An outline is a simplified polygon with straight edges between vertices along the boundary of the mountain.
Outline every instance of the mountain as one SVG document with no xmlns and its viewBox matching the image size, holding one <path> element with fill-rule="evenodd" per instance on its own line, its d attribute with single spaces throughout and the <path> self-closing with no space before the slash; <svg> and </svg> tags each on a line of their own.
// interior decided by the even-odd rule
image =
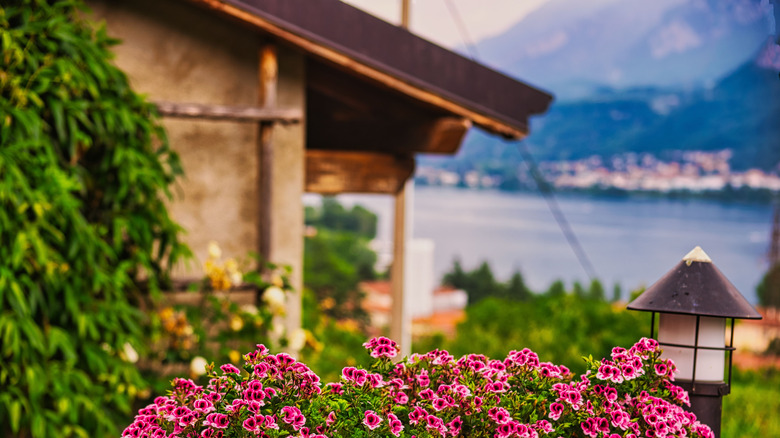
<svg viewBox="0 0 780 438">
<path fill-rule="evenodd" d="M 767 170 L 776 169 L 780 161 L 780 80 L 777 73 L 780 68 L 780 47 L 768 42 L 762 51 L 721 79 L 711 88 L 687 90 L 653 87 L 641 87 L 619 90 L 601 86 L 587 98 L 555 102 L 546 114 L 532 121 L 531 134 L 524 140 L 539 161 L 580 159 L 595 155 L 606 157 L 627 152 L 648 152 L 660 157 L 668 157 L 681 150 L 714 150 L 731 149 L 735 152 L 731 161 L 732 167 L 739 170 L 753 167 Z M 475 168 L 495 173 L 515 169 L 523 161 L 516 147 L 479 132 L 471 132 L 455 159 L 424 159 L 421 163 L 458 170 Z"/>
<path fill-rule="evenodd" d="M 636 86 L 687 86 L 711 83 L 746 62 L 769 34 L 769 6 L 762 0 L 551 0 L 501 35 L 479 42 L 477 46 L 481 61 L 549 90 L 563 99 L 581 96 L 597 86 L 604 85 L 621 88 Z"/>
</svg>

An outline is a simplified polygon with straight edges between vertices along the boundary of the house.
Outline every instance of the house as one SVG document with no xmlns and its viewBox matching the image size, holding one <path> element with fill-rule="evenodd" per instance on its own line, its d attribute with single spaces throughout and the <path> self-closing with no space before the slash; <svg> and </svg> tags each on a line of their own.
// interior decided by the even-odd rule
<svg viewBox="0 0 780 438">
<path fill-rule="evenodd" d="M 413 303 L 409 313 L 412 319 L 411 330 L 413 336 L 423 335 L 442 334 L 448 337 L 455 337 L 457 324 L 465 320 L 468 297 L 466 291 L 445 285 L 424 291 L 431 303 L 431 307 L 427 309 L 421 309 Z M 369 316 L 370 330 L 371 335 L 381 335 L 392 322 L 391 316 L 393 300 L 391 282 L 384 280 L 361 282 L 360 287 L 365 296 L 363 302 L 363 308 Z"/>
<path fill-rule="evenodd" d="M 528 132 L 528 117 L 545 112 L 552 99 L 550 95 L 447 50 L 337 0 L 88 0 L 95 19 L 106 21 L 109 34 L 123 41 L 115 48 L 117 65 L 128 74 L 132 86 L 158 104 L 172 146 L 180 155 L 187 177 L 179 183 L 177 200 L 170 205 L 173 216 L 188 232 L 185 240 L 203 261 L 208 241 L 217 240 L 227 254 L 241 255 L 254 250 L 271 261 L 292 266 L 293 286 L 301 287 L 304 224 L 301 195 L 305 192 L 332 194 L 346 192 L 382 193 L 396 196 L 395 258 L 403 259 L 404 185 L 413 173 L 416 153 L 453 154 L 472 125 L 503 138 L 522 139 Z M 290 329 L 300 326 L 300 296 L 294 296 L 288 307 L 286 326 Z M 394 281 L 394 320 L 402 313 L 402 281 Z M 403 268 L 396 268 L 395 280 L 403 277 Z"/>
</svg>

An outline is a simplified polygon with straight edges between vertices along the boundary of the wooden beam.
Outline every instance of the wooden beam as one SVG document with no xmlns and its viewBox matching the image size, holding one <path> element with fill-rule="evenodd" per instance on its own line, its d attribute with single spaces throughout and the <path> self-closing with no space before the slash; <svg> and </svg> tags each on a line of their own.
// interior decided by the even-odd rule
<svg viewBox="0 0 780 438">
<path fill-rule="evenodd" d="M 282 28 L 262 17 L 218 0 L 189 0 L 237 19 L 269 34 L 282 39 L 293 45 L 298 47 L 315 56 L 328 61 L 338 66 L 412 98 L 456 115 L 472 120 L 474 124 L 478 125 L 487 130 L 511 139 L 520 139 L 528 135 L 527 129 L 520 129 L 497 119 L 486 115 L 479 111 L 468 108 L 452 100 L 430 91 L 420 88 L 381 70 L 358 61 L 340 52 Z"/>
<path fill-rule="evenodd" d="M 408 121 L 365 119 L 359 120 L 341 120 L 327 119 L 309 120 L 307 127 L 308 147 L 312 149 L 333 150 L 358 150 L 405 154 L 424 153 L 453 154 L 458 150 L 463 138 L 472 124 L 468 119 L 453 117 L 440 117 L 435 119 Z"/>
<path fill-rule="evenodd" d="M 299 109 L 291 109 L 271 108 L 256 106 L 233 106 L 191 103 L 177 103 L 158 100 L 155 104 L 161 116 L 168 117 L 191 118 L 245 122 L 277 122 L 286 124 L 299 123 L 303 118 L 303 111 Z"/>
<path fill-rule="evenodd" d="M 394 194 L 398 192 L 412 175 L 415 166 L 414 159 L 410 156 L 397 156 L 389 154 L 373 152 L 328 151 L 321 150 L 306 150 L 306 191 L 311 193 L 334 194 L 349 192 L 358 193 Z"/>
</svg>

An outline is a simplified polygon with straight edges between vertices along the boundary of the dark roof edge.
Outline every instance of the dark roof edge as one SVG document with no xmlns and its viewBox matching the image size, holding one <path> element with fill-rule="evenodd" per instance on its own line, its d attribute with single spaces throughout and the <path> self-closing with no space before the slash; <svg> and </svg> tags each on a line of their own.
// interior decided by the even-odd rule
<svg viewBox="0 0 780 438">
<path fill-rule="evenodd" d="M 283 31 L 338 53 L 352 61 L 347 67 L 352 67 L 359 75 L 368 76 L 366 70 L 354 68 L 360 65 L 393 78 L 410 87 L 433 94 L 465 109 L 467 114 L 459 114 L 473 119 L 474 123 L 491 132 L 510 138 L 520 138 L 528 134 L 528 117 L 545 112 L 553 99 L 552 95 L 448 50 L 338 0 L 189 0 L 231 15 L 231 7 L 249 14 L 278 28 Z M 312 53 L 316 56 L 328 59 L 328 53 Z M 349 22 L 348 26 L 333 26 L 338 22 Z M 475 113 L 484 117 L 469 117 L 469 113 Z M 408 95 L 409 89 L 398 89 Z M 251 17 L 237 16 L 244 21 Z M 275 35 L 281 38 L 289 40 L 285 35 Z"/>
</svg>

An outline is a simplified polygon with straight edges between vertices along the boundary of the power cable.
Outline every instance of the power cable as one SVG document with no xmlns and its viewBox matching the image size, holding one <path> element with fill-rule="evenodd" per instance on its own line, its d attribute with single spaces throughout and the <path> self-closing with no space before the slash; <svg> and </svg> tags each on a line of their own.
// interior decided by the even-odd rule
<svg viewBox="0 0 780 438">
<path fill-rule="evenodd" d="M 471 38 L 455 4 L 450 0 L 445 0 L 445 3 L 456 26 L 467 49 L 472 60 L 476 60 L 478 57 L 478 53 L 476 47 Z"/>
<path fill-rule="evenodd" d="M 525 144 L 519 141 L 518 147 L 526 163 L 537 186 L 545 199 L 549 209 L 581 266 L 592 282 L 598 277 L 587 255 L 558 204 L 553 190 L 540 171 L 533 157 Z M 478 55 L 476 47 L 471 39 L 464 22 L 463 22 L 456 6 L 451 0 L 444 0 L 466 46 L 470 53 L 473 60 L 477 59 Z"/>
<path fill-rule="evenodd" d="M 533 157 L 525 144 L 519 141 L 518 147 L 523 157 L 536 184 L 546 201 L 549 209 L 575 255 L 579 263 L 592 282 L 598 277 L 588 257 L 558 204 L 553 190 L 551 186 L 545 179 L 538 167 Z"/>
</svg>

